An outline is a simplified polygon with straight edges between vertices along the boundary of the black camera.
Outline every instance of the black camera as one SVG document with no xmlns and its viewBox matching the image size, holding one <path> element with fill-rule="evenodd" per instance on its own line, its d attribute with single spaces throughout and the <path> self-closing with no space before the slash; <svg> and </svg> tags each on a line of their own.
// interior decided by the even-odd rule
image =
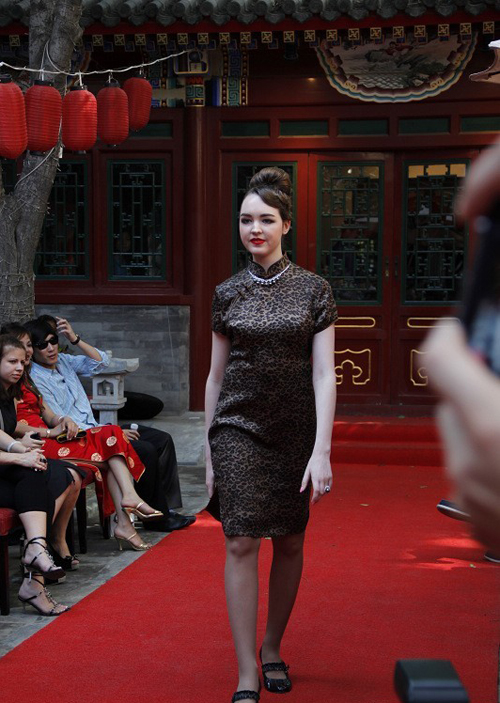
<svg viewBox="0 0 500 703">
<path fill-rule="evenodd" d="M 470 703 L 469 697 L 460 680 L 456 671 L 451 662 L 447 660 L 425 659 L 418 659 L 414 660 L 398 660 L 395 667 L 394 678 L 394 686 L 399 698 L 402 703 Z"/>
</svg>

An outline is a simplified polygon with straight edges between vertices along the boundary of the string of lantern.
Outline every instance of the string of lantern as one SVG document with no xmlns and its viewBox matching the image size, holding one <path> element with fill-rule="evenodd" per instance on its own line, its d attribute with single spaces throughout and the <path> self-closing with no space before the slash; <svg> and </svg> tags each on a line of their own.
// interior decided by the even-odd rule
<svg viewBox="0 0 500 703">
<path fill-rule="evenodd" d="M 16 67 L 0 61 L 0 158 L 17 159 L 27 150 L 39 154 L 50 153 L 57 145 L 61 135 L 64 148 L 81 153 L 91 149 L 99 137 L 106 145 L 115 146 L 126 140 L 130 131 L 139 131 L 149 124 L 152 96 L 152 86 L 144 75 L 144 68 L 183 55 L 186 51 L 158 58 L 153 61 L 119 69 L 69 72 L 58 69 L 51 59 L 46 45 L 43 56 L 50 62 L 54 70 Z M 4 67 L 16 71 L 35 73 L 39 76 L 24 95 L 10 74 L 2 73 Z M 76 77 L 79 82 L 62 97 L 52 80 L 46 79 L 46 75 L 52 76 Z M 95 97 L 88 89 L 82 78 L 90 75 L 108 75 L 108 80 Z M 126 80 L 122 88 L 113 75 L 138 70 L 139 74 Z"/>
</svg>

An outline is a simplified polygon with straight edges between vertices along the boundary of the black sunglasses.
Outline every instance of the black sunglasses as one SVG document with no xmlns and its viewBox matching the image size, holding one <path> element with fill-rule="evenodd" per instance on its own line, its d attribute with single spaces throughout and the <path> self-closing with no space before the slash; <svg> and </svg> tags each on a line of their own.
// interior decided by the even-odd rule
<svg viewBox="0 0 500 703">
<path fill-rule="evenodd" d="M 49 344 L 54 345 L 52 346 L 58 345 L 58 338 L 55 334 L 47 340 L 34 344 L 35 347 L 40 350 L 43 350 L 47 348 Z"/>
</svg>

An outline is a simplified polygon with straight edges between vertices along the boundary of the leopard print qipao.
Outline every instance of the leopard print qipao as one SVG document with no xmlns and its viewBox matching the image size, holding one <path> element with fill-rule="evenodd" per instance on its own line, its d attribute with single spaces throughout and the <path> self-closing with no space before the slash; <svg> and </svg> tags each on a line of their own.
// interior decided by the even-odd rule
<svg viewBox="0 0 500 703">
<path fill-rule="evenodd" d="M 213 299 L 212 330 L 229 337 L 231 347 L 221 390 L 209 434 L 214 473 L 220 501 L 222 525 L 225 534 L 257 537 L 278 536 L 303 532 L 309 515 L 309 491 L 300 494 L 301 481 L 314 446 L 316 429 L 315 401 L 312 380 L 311 356 L 313 336 L 331 325 L 338 317 L 330 285 L 326 280 L 290 262 L 285 255 L 265 272 L 261 266 L 253 262 L 244 270 L 217 286 Z M 270 285 L 258 284 L 250 274 L 269 280 L 281 272 L 281 276 Z"/>
</svg>

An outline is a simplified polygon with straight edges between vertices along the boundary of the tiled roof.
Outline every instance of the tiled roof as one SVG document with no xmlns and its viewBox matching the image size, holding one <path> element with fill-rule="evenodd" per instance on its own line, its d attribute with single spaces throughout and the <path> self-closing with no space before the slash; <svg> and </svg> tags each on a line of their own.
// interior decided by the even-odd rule
<svg viewBox="0 0 500 703">
<path fill-rule="evenodd" d="M 259 20 L 275 24 L 285 19 L 292 19 L 301 23 L 316 17 L 332 21 L 343 16 L 358 21 L 368 16 L 388 19 L 399 13 L 416 18 L 431 10 L 444 17 L 449 17 L 455 12 L 465 12 L 474 17 L 488 10 L 495 10 L 499 5 L 498 0 L 83 0 L 83 13 L 81 24 L 85 27 L 104 25 L 112 27 L 124 22 L 136 27 L 152 21 L 167 26 L 179 20 L 192 24 L 209 19 L 219 26 L 234 20 L 246 25 Z M 30 0 L 3 0 L 0 4 L 0 26 L 6 26 L 17 20 L 28 25 Z"/>
</svg>

